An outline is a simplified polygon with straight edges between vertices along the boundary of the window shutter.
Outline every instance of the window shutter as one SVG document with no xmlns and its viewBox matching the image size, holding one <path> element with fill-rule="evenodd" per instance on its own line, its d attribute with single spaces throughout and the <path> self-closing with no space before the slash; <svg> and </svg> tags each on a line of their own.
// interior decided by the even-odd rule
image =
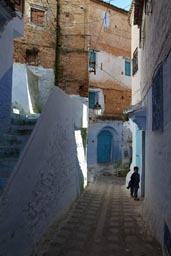
<svg viewBox="0 0 171 256">
<path fill-rule="evenodd" d="M 96 99 L 96 95 L 95 92 L 89 92 L 89 108 L 93 109 L 94 106 L 96 102 L 95 103 Z"/>
<path fill-rule="evenodd" d="M 131 64 L 129 60 L 125 60 L 125 74 L 126 76 L 130 76 L 131 74 Z"/>
</svg>

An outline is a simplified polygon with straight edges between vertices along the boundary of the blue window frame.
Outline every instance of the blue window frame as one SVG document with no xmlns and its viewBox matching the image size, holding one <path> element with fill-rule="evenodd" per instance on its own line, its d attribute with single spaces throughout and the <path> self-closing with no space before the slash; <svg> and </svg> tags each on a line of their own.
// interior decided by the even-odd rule
<svg viewBox="0 0 171 256">
<path fill-rule="evenodd" d="M 159 130 L 162 131 L 163 129 L 163 66 L 161 65 L 156 74 L 152 84 L 152 130 L 155 131 Z"/>
<path fill-rule="evenodd" d="M 90 50 L 89 53 L 89 67 L 93 69 L 95 68 L 96 64 L 96 51 L 92 50 Z"/>
<path fill-rule="evenodd" d="M 131 76 L 131 64 L 130 60 L 125 60 L 125 75 L 127 76 Z"/>
<path fill-rule="evenodd" d="M 109 12 L 105 11 L 107 12 L 104 12 L 104 18 L 103 16 L 104 21 L 103 24 L 105 28 L 109 28 L 110 24 L 110 16 Z"/>
<path fill-rule="evenodd" d="M 97 92 L 89 92 L 89 108 L 92 109 L 93 109 L 95 105 L 98 100 L 98 97 Z"/>
</svg>

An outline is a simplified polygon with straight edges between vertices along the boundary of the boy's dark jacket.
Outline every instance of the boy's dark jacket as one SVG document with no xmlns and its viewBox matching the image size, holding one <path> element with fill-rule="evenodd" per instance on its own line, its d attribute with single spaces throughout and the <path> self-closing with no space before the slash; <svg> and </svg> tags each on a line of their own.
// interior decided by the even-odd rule
<svg viewBox="0 0 171 256">
<path fill-rule="evenodd" d="M 130 184 L 131 182 L 130 186 L 131 184 L 131 187 L 139 188 L 140 177 L 139 173 L 134 172 L 131 176 Z"/>
</svg>

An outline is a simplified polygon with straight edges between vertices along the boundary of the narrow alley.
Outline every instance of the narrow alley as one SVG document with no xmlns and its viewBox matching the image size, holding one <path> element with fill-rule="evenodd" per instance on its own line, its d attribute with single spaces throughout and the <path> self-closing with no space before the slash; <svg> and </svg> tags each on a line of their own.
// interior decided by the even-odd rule
<svg viewBox="0 0 171 256">
<path fill-rule="evenodd" d="M 97 177 L 96 181 L 88 186 L 79 199 L 73 206 L 69 213 L 59 226 L 58 223 L 54 224 L 41 242 L 32 256 L 101 256 L 105 255 L 112 256 L 162 256 L 160 245 L 150 237 L 149 233 L 145 228 L 141 215 L 141 208 L 143 203 L 142 199 L 139 201 L 134 201 L 129 195 L 129 193 L 125 187 L 125 179 L 114 175 L 108 176 L 102 175 Z"/>
</svg>

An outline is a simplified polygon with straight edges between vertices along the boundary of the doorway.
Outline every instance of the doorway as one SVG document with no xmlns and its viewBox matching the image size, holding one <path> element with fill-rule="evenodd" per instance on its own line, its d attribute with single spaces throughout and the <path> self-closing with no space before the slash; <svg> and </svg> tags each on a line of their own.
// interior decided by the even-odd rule
<svg viewBox="0 0 171 256">
<path fill-rule="evenodd" d="M 112 140 L 113 137 L 111 133 L 110 132 L 105 130 L 106 131 L 102 131 L 98 136 L 98 140 L 97 159 L 98 163 L 107 163 L 111 162 Z"/>
</svg>

